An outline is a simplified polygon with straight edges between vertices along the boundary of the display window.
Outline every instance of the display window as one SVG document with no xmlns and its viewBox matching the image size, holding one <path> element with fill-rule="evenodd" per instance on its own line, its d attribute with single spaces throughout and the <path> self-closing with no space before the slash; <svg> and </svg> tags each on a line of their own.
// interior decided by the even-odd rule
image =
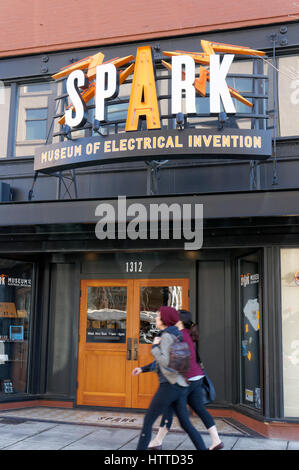
<svg viewBox="0 0 299 470">
<path fill-rule="evenodd" d="M 283 358 L 283 384 L 284 406 L 284 417 L 299 417 L 299 404 L 298 400 L 299 394 L 299 299 L 299 248 L 281 249 L 281 291 L 282 313 L 282 336 Z"/>
<path fill-rule="evenodd" d="M 33 266 L 31 263 L 25 263 L 17 261 L 1 259 L 0 262 L 0 397 L 4 398 L 10 395 L 28 392 L 28 359 L 30 335 L 30 325 L 32 306 L 32 288 Z"/>
</svg>

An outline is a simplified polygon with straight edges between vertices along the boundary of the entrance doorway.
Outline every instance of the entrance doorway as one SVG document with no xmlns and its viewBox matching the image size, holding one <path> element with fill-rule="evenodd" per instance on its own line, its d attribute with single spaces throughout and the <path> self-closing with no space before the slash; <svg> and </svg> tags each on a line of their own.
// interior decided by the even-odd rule
<svg viewBox="0 0 299 470">
<path fill-rule="evenodd" d="M 141 367 L 153 361 L 151 353 L 151 347 L 154 337 L 157 333 L 155 322 L 157 312 L 162 305 L 172 306 L 177 309 L 188 309 L 189 279 L 144 279 L 116 280 L 81 280 L 81 293 L 79 339 L 78 372 L 77 405 L 136 408 L 147 408 L 158 386 L 158 381 L 155 373 L 145 373 L 133 378 L 132 372 L 135 367 Z"/>
</svg>

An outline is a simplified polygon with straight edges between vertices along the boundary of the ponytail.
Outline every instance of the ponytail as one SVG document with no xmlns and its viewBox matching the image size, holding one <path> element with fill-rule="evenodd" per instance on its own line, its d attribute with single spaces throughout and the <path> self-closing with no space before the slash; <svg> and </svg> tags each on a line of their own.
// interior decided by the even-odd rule
<svg viewBox="0 0 299 470">
<path fill-rule="evenodd" d="M 193 322 L 189 329 L 190 335 L 193 341 L 193 342 L 198 343 L 199 341 L 199 335 L 198 326 L 195 324 Z"/>
<path fill-rule="evenodd" d="M 199 340 L 199 335 L 198 326 L 193 322 L 191 313 L 189 311 L 185 310 L 178 310 L 179 316 L 181 321 L 183 322 L 184 328 L 188 329 L 193 342 L 197 343 Z"/>
</svg>

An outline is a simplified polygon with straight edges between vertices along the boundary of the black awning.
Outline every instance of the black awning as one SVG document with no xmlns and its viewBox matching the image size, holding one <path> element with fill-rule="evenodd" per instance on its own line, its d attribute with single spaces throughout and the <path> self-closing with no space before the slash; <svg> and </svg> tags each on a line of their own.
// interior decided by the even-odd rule
<svg viewBox="0 0 299 470">
<path fill-rule="evenodd" d="M 150 204 L 177 204 L 181 207 L 185 204 L 203 204 L 203 213 L 204 221 L 216 219 L 252 218 L 259 217 L 286 217 L 299 216 L 299 189 L 292 190 L 258 191 L 242 192 L 197 194 L 138 197 L 126 197 L 126 206 L 137 203 L 142 204 L 148 212 Z M 4 227 L 13 226 L 67 224 L 94 224 L 100 219 L 95 214 L 96 208 L 101 204 L 110 204 L 115 210 L 117 215 L 118 203 L 118 198 L 111 199 L 96 199 L 18 202 L 0 203 L 0 225 Z"/>
</svg>

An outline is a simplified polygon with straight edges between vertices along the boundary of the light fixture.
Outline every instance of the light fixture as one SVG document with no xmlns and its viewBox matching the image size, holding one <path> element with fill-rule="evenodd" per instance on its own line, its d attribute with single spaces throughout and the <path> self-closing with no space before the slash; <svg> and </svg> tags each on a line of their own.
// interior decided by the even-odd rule
<svg viewBox="0 0 299 470">
<path fill-rule="evenodd" d="M 63 133 L 67 138 L 68 140 L 72 140 L 71 129 L 68 125 L 64 125 L 63 128 Z"/>
<path fill-rule="evenodd" d="M 109 134 L 105 131 L 104 133 L 103 131 L 103 127 L 101 127 L 101 125 L 100 121 L 95 119 L 93 123 L 93 128 L 94 132 L 96 132 L 100 135 L 104 137 Z"/>
<path fill-rule="evenodd" d="M 218 129 L 222 129 L 223 128 L 225 123 L 227 119 L 227 116 L 225 112 L 220 112 L 218 116 Z"/>
<path fill-rule="evenodd" d="M 176 118 L 176 125 L 177 129 L 178 129 L 182 130 L 184 128 L 185 118 L 183 113 L 182 112 L 178 112 L 180 113 L 177 113 Z"/>
</svg>

